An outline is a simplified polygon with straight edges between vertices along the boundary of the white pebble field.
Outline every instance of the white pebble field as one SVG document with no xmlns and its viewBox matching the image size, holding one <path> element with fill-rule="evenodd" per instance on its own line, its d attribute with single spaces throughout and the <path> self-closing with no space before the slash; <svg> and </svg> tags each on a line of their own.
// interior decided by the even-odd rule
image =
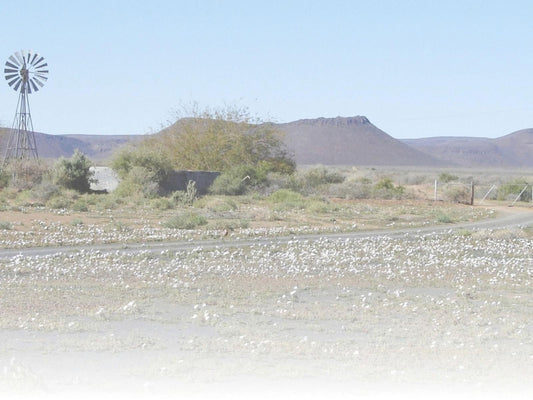
<svg viewBox="0 0 533 400">
<path fill-rule="evenodd" d="M 314 380 L 365 385 L 414 385 L 494 391 L 513 388 L 519 393 L 530 389 L 533 372 L 533 255 L 531 236 L 520 229 L 500 231 L 481 230 L 333 239 L 299 240 L 269 244 L 240 245 L 175 251 L 103 252 L 92 250 L 33 257 L 21 255 L 0 260 L 0 390 L 50 394 L 84 391 L 122 391 L 160 393 L 187 385 L 221 384 L 243 378 L 269 382 Z"/>
</svg>

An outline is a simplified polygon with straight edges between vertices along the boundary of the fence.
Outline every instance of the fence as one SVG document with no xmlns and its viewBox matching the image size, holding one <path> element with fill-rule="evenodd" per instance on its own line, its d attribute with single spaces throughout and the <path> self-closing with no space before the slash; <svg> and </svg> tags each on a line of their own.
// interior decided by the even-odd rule
<svg viewBox="0 0 533 400">
<path fill-rule="evenodd" d="M 473 182 L 469 183 L 453 182 L 441 182 L 434 180 L 433 201 L 449 201 L 470 204 L 482 204 L 488 201 L 493 200 L 503 201 L 508 203 L 508 205 L 512 206 L 519 202 L 524 203 L 533 203 L 533 185 L 524 183 L 522 184 L 480 185 Z"/>
</svg>

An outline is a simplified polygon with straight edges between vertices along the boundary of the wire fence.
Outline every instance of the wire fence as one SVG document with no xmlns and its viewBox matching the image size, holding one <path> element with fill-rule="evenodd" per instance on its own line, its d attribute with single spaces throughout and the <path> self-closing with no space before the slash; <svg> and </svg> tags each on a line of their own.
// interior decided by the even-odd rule
<svg viewBox="0 0 533 400">
<path fill-rule="evenodd" d="M 512 205 L 519 203 L 533 203 L 533 185 L 528 183 L 519 184 L 481 185 L 473 183 L 449 182 L 441 182 L 435 180 L 432 200 L 439 201 L 448 201 L 469 204 L 482 204 L 491 201 L 502 201 Z"/>
</svg>

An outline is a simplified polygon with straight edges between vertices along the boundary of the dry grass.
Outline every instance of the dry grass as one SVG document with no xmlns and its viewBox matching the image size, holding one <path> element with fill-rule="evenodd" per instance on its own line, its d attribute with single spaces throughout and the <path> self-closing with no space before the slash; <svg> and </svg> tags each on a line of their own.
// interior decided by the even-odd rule
<svg viewBox="0 0 533 400">
<path fill-rule="evenodd" d="M 443 223 L 473 221 L 494 216 L 494 211 L 481 207 L 471 207 L 446 203 L 422 201 L 367 200 L 363 201 L 319 198 L 303 198 L 298 205 L 270 202 L 268 198 L 209 196 L 196 203 L 196 207 L 186 207 L 163 210 L 151 207 L 147 204 L 122 204 L 119 209 L 99 210 L 100 203 L 88 205 L 88 212 L 78 212 L 69 209 L 51 210 L 38 206 L 10 207 L 0 213 L 0 224 L 11 229 L 0 229 L 0 242 L 3 248 L 17 248 L 45 246 L 120 243 L 218 238 L 230 233 L 232 237 L 260 237 L 307 233 L 344 232 L 359 230 L 416 227 Z M 206 225 L 190 229 L 170 228 L 172 221 L 181 216 L 193 215 L 208 221 Z"/>
</svg>

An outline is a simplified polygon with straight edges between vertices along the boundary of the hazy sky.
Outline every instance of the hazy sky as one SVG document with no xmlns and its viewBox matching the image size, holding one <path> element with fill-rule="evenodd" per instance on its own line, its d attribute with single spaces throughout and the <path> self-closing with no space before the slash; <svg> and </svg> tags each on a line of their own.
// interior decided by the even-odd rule
<svg viewBox="0 0 533 400">
<path fill-rule="evenodd" d="M 142 134 L 158 129 L 172 118 L 173 110 L 196 101 L 202 106 L 218 107 L 228 104 L 244 107 L 263 119 L 284 122 L 306 118 L 365 115 L 377 126 L 396 138 L 451 135 L 498 137 L 533 125 L 533 1 L 428 0 L 424 1 L 274 1 L 111 1 L 1 1 L 2 37 L 0 41 L 0 60 L 2 64 L 15 51 L 28 48 L 46 57 L 50 67 L 49 80 L 44 88 L 30 97 L 34 130 L 54 134 Z M 0 85 L 0 124 L 11 126 L 18 96 L 2 78 Z"/>
</svg>

